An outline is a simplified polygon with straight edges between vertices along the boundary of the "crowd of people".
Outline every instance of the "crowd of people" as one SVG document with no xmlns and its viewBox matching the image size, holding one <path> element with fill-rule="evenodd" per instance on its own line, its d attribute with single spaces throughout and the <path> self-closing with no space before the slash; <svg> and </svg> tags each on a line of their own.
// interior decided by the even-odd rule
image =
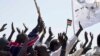
<svg viewBox="0 0 100 56">
<path fill-rule="evenodd" d="M 49 27 L 49 35 L 45 42 L 43 44 L 43 39 L 45 39 L 46 29 L 45 24 L 43 20 L 39 14 L 38 18 L 37 22 L 38 22 L 35 28 L 33 28 L 33 29 L 27 36 L 26 31 L 27 33 L 28 29 L 25 24 L 23 24 L 25 28 L 26 29 L 21 31 L 19 28 L 16 28 L 16 29 L 18 33 L 18 34 L 15 41 L 14 42 L 11 40 L 13 36 L 14 32 L 15 33 L 14 25 L 12 22 L 11 27 L 12 31 L 11 32 L 7 40 L 6 38 L 6 34 L 3 35 L 0 39 L 0 56 L 83 56 L 81 55 L 90 56 L 100 56 L 100 50 L 99 52 L 100 46 L 100 35 L 98 35 L 97 40 L 97 48 L 96 46 L 93 50 L 91 47 L 93 39 L 93 34 L 91 33 L 89 34 L 91 38 L 90 42 L 89 40 L 88 42 L 88 33 L 86 32 L 85 31 L 84 36 L 85 42 L 80 44 L 80 46 L 78 50 L 76 47 L 79 42 L 80 42 L 78 38 L 79 34 L 81 33 L 83 29 L 79 21 L 79 27 L 80 27 L 76 34 L 73 36 L 72 41 L 71 39 L 68 43 L 68 37 L 66 33 L 65 32 L 61 33 L 58 33 L 58 35 L 57 39 L 54 39 L 54 38 L 53 34 L 54 35 L 51 29 L 51 27 Z M 2 24 L 4 25 L 0 28 L 0 32 L 3 32 L 6 28 L 4 27 L 8 24 Z"/>
<path fill-rule="evenodd" d="M 54 35 L 51 29 L 51 27 L 49 27 L 48 33 L 49 31 L 49 36 L 47 37 L 45 37 L 46 33 L 47 33 L 45 24 L 42 18 L 38 7 L 36 3 L 37 2 L 35 2 L 38 13 L 38 18 L 36 27 L 31 30 L 29 34 L 26 34 L 27 30 L 28 32 L 28 26 L 27 28 L 25 24 L 22 25 L 25 27 L 25 30 L 21 30 L 18 28 L 16 28 L 16 29 L 18 33 L 17 37 L 16 37 L 15 41 L 12 41 L 13 36 L 16 31 L 15 30 L 13 22 L 11 25 L 11 32 L 7 40 L 6 35 L 7 34 L 3 34 L 1 38 L 0 39 L 0 56 L 84 56 L 82 55 L 87 56 L 100 56 L 100 33 L 97 37 L 97 46 L 93 48 L 91 48 L 93 39 L 94 39 L 94 37 L 92 33 L 88 34 L 90 33 L 85 32 L 84 35 L 85 42 L 84 43 L 80 43 L 80 47 L 77 48 L 79 49 L 76 48 L 79 42 L 80 42 L 79 37 L 80 33 L 84 30 L 83 29 L 80 23 L 82 22 L 79 22 L 79 29 L 75 34 L 75 36 L 74 34 L 72 38 L 69 42 L 69 38 L 65 32 L 60 33 L 59 32 L 56 40 L 54 37 Z M 0 31 L 1 32 L 2 32 L 6 29 L 6 25 L 8 24 L 3 24 L 3 26 L 1 26 Z M 91 38 L 90 42 L 88 39 L 89 39 L 88 35 L 90 35 L 90 40 Z M 44 43 L 43 40 L 46 39 L 46 40 Z"/>
</svg>

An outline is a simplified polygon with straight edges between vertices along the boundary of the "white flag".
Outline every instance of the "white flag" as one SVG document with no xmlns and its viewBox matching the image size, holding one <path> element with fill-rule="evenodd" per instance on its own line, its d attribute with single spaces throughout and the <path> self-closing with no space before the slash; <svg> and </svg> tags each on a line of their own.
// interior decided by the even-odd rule
<svg viewBox="0 0 100 56">
<path fill-rule="evenodd" d="M 79 24 L 78 24 L 80 20 L 80 22 L 83 28 L 85 28 L 93 25 L 100 22 L 100 2 L 95 0 L 74 0 L 72 1 L 73 3 L 72 7 L 73 5 L 73 13 L 75 28 L 77 31 L 78 27 Z"/>
</svg>

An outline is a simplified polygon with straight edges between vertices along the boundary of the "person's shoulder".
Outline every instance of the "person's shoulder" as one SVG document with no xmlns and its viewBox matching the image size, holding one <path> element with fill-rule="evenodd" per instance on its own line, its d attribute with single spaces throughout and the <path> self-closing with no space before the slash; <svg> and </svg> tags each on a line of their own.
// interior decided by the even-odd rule
<svg viewBox="0 0 100 56">
<path fill-rule="evenodd" d="M 99 47 L 95 47 L 93 48 L 86 53 L 85 56 L 92 56 L 95 52 L 95 50 Z"/>
<path fill-rule="evenodd" d="M 87 52 L 85 56 L 90 56 L 92 53 L 93 49 L 92 49 L 88 51 Z"/>
<path fill-rule="evenodd" d="M 60 56 L 61 50 L 62 47 L 59 48 L 59 49 L 53 52 L 52 52 L 50 56 Z"/>
</svg>

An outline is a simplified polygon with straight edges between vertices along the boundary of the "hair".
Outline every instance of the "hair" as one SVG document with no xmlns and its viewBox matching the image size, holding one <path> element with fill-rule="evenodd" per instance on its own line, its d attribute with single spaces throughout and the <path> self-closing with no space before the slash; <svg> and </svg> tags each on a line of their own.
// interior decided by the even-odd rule
<svg viewBox="0 0 100 56">
<path fill-rule="evenodd" d="M 60 44 L 58 40 L 56 39 L 55 39 L 50 42 L 50 46 L 49 47 L 50 51 L 56 51 L 60 46 Z"/>
<path fill-rule="evenodd" d="M 97 44 L 100 48 L 100 33 L 97 38 Z"/>
<path fill-rule="evenodd" d="M 5 51 L 9 49 L 7 46 L 8 42 L 5 38 L 0 38 L 0 50 L 5 50 Z"/>
<path fill-rule="evenodd" d="M 48 52 L 47 53 L 47 49 L 46 46 L 42 45 L 38 45 L 40 46 L 36 46 L 35 49 L 37 51 L 37 55 L 40 56 L 50 56 Z"/>
<path fill-rule="evenodd" d="M 24 43 L 27 38 L 27 35 L 23 33 L 20 34 L 19 35 L 18 33 L 17 38 L 15 42 L 22 43 Z"/>
</svg>

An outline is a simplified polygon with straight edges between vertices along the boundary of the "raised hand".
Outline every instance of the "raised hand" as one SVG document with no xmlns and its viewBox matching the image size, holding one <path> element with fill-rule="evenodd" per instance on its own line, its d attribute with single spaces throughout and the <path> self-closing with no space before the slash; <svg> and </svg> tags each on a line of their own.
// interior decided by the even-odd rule
<svg viewBox="0 0 100 56">
<path fill-rule="evenodd" d="M 84 48 L 82 54 L 86 54 L 91 48 L 93 39 L 93 35 L 90 31 L 90 35 L 91 39 L 88 45 L 86 45 L 88 46 Z M 87 33 L 86 34 L 87 36 Z"/>
<path fill-rule="evenodd" d="M 59 33 L 58 34 L 58 39 L 61 44 L 63 43 L 63 34 Z"/>
<path fill-rule="evenodd" d="M 80 23 L 79 21 L 79 24 L 80 30 L 83 30 L 83 28 Z"/>
<path fill-rule="evenodd" d="M 91 48 L 93 39 L 93 35 L 90 31 L 90 35 L 91 39 L 87 47 L 88 48 L 92 49 Z"/>
<path fill-rule="evenodd" d="M 11 27 L 12 29 L 13 34 L 15 31 L 14 26 L 12 21 Z"/>
<path fill-rule="evenodd" d="M 76 41 L 73 47 L 69 53 L 70 54 L 72 54 L 77 50 L 76 47 L 79 41 L 80 43 L 80 40 L 78 39 L 77 42 Z"/>
<path fill-rule="evenodd" d="M 11 28 L 12 29 L 11 33 L 8 38 L 8 41 L 10 41 L 15 31 L 14 26 L 12 21 Z"/>
<path fill-rule="evenodd" d="M 28 29 L 24 23 L 23 22 L 24 29 L 25 28 L 24 32 L 25 34 L 28 30 Z"/>
<path fill-rule="evenodd" d="M 0 32 L 5 30 L 6 28 L 4 27 L 8 24 L 3 24 L 3 25 L 0 30 Z"/>
<path fill-rule="evenodd" d="M 79 21 L 79 29 L 77 33 L 76 34 L 77 38 L 83 29 Z"/>
<path fill-rule="evenodd" d="M 65 52 L 67 43 L 68 37 L 67 39 L 66 33 L 59 33 L 58 36 L 59 42 L 60 42 L 62 47 L 61 50 L 60 56 L 65 56 L 66 50 Z"/>
<path fill-rule="evenodd" d="M 53 37 L 53 34 L 50 26 L 49 28 L 49 39 L 53 39 L 52 35 Z"/>
<path fill-rule="evenodd" d="M 64 34 L 66 33 L 59 33 L 58 35 L 58 39 L 62 46 L 63 45 L 65 44 L 65 46 L 68 39 L 66 35 Z"/>
<path fill-rule="evenodd" d="M 18 28 L 16 28 L 18 33 L 21 33 L 20 29 Z"/>
<path fill-rule="evenodd" d="M 45 38 L 46 30 L 46 26 L 43 30 L 43 33 L 40 38 L 39 42 L 42 43 L 44 36 Z"/>
<path fill-rule="evenodd" d="M 52 36 L 53 34 L 50 26 L 49 28 L 49 35 Z"/>
<path fill-rule="evenodd" d="M 93 35 L 90 31 L 90 36 L 93 41 Z"/>
<path fill-rule="evenodd" d="M 85 48 L 87 43 L 88 43 L 88 35 L 87 37 L 88 33 L 86 31 L 84 34 L 85 38 L 85 42 L 83 46 L 83 48 Z"/>
<path fill-rule="evenodd" d="M 45 26 L 44 22 L 42 22 L 39 26 L 39 32 L 40 34 L 43 30 Z"/>
<path fill-rule="evenodd" d="M 63 32 L 63 36 L 64 35 L 66 40 L 68 40 L 68 38 L 65 32 Z"/>
<path fill-rule="evenodd" d="M 49 45 L 50 41 L 54 38 L 53 35 L 51 28 L 50 26 L 49 28 L 49 36 L 46 41 L 45 44 Z"/>
</svg>

